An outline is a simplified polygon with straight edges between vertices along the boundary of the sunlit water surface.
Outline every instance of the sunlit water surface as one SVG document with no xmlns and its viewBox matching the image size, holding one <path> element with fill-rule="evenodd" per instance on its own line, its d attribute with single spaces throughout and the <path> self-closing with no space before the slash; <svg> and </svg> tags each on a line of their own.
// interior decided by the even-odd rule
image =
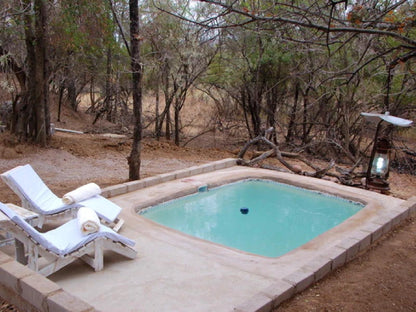
<svg viewBox="0 0 416 312">
<path fill-rule="evenodd" d="M 339 224 L 363 208 L 362 204 L 357 203 L 337 197 L 284 184 L 266 180 L 244 180 L 177 199 L 140 211 L 141 215 L 158 223 L 199 238 L 251 253 L 269 257 L 278 257 L 306 243 L 312 239 Z"/>
</svg>

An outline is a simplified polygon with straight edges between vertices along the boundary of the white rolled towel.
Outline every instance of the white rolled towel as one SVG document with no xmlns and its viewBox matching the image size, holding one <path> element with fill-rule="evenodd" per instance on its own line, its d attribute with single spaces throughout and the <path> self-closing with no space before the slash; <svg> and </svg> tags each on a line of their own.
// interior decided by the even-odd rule
<svg viewBox="0 0 416 312">
<path fill-rule="evenodd" d="M 87 235 L 93 233 L 98 232 L 100 228 L 100 221 L 95 211 L 92 209 L 88 207 L 80 207 L 77 213 L 77 217 L 78 225 L 82 234 L 83 235 Z"/>
<path fill-rule="evenodd" d="M 67 205 L 75 203 L 89 198 L 93 196 L 101 194 L 101 190 L 99 186 L 97 184 L 93 183 L 89 183 L 87 184 L 82 186 L 64 195 L 62 198 L 63 203 Z"/>
</svg>

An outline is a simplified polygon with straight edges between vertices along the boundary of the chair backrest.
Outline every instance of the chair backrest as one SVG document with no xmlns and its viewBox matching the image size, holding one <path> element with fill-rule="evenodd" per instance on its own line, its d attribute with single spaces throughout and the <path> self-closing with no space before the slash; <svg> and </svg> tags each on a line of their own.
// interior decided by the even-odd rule
<svg viewBox="0 0 416 312">
<path fill-rule="evenodd" d="M 51 244 L 49 241 L 43 237 L 42 233 L 39 232 L 27 222 L 13 210 L 6 205 L 0 202 L 0 209 L 10 220 L 21 228 L 28 236 L 32 237 L 32 239 L 41 245 L 45 247 Z"/>
<path fill-rule="evenodd" d="M 23 203 L 27 202 L 33 207 L 24 207 L 27 208 L 32 208 L 40 212 L 46 212 L 48 207 L 52 208 L 50 203 L 55 203 L 59 201 L 59 199 L 46 185 L 34 170 L 28 163 L 27 165 L 17 167 L 6 172 L 1 175 L 3 179 L 19 196 Z"/>
</svg>

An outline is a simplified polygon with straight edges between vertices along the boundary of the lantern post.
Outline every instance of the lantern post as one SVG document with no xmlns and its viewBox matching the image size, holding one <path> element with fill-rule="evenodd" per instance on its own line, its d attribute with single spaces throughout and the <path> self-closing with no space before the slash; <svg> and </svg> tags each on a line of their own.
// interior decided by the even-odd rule
<svg viewBox="0 0 416 312">
<path fill-rule="evenodd" d="M 413 121 L 392 116 L 387 111 L 385 114 L 367 113 L 361 113 L 368 121 L 377 123 L 372 152 L 370 158 L 366 174 L 366 178 L 365 187 L 368 189 L 374 189 L 379 190 L 383 193 L 387 193 L 390 189 L 389 184 L 387 180 L 389 175 L 390 155 L 391 144 L 388 138 L 384 137 L 378 138 L 383 121 L 397 126 L 404 127 L 409 127 L 413 122 Z"/>
</svg>

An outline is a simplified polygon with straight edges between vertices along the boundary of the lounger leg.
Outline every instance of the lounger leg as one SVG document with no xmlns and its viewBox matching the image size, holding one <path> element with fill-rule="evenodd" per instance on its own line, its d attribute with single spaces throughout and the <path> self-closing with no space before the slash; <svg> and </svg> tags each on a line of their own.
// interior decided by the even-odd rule
<svg viewBox="0 0 416 312">
<path fill-rule="evenodd" d="M 94 258 L 94 267 L 95 271 L 99 271 L 103 269 L 104 264 L 103 255 L 103 244 L 102 240 L 97 240 L 94 244 L 95 248 L 94 253 L 95 253 Z"/>
<path fill-rule="evenodd" d="M 39 219 L 37 225 L 37 226 L 40 230 L 42 228 L 45 221 L 45 216 L 43 215 L 39 215 Z"/>
<path fill-rule="evenodd" d="M 17 262 L 21 263 L 21 264 L 25 265 L 28 263 L 28 259 L 26 255 L 25 254 L 25 248 L 23 243 L 17 239 L 15 239 L 15 255 Z"/>
<path fill-rule="evenodd" d="M 106 250 L 108 249 L 125 256 L 126 257 L 132 259 L 136 258 L 137 254 L 137 252 L 135 249 L 125 246 L 121 244 L 112 242 L 106 241 L 104 245 L 104 247 Z"/>
<path fill-rule="evenodd" d="M 97 239 L 94 243 L 94 255 L 93 257 L 87 254 L 84 255 L 80 258 L 89 265 L 96 271 L 100 271 L 103 269 L 104 263 L 103 257 L 104 251 L 103 253 L 104 246 L 103 242 L 101 239 Z"/>
<path fill-rule="evenodd" d="M 118 232 L 124 223 L 125 222 L 124 219 L 120 218 L 117 218 L 115 221 L 115 226 L 113 228 L 114 231 L 117 232 Z"/>
</svg>

